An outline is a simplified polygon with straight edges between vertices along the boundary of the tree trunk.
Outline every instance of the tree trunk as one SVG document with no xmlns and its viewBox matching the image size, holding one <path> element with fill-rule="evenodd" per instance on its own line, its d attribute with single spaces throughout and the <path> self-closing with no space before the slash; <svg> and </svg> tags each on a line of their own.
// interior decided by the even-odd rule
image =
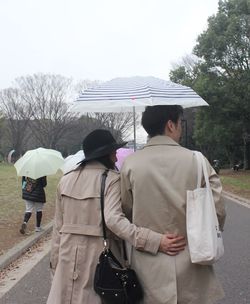
<svg viewBox="0 0 250 304">
<path fill-rule="evenodd" d="M 245 143 L 244 148 L 244 170 L 249 170 L 250 168 L 250 142 L 246 142 L 248 143 Z"/>
</svg>

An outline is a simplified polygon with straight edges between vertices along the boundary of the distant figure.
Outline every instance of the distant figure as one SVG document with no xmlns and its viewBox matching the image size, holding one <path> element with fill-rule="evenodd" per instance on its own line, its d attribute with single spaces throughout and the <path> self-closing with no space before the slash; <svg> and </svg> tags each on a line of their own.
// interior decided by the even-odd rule
<svg viewBox="0 0 250 304">
<path fill-rule="evenodd" d="M 216 173 L 219 174 L 220 168 L 219 160 L 213 160 L 213 165 L 212 165 Z"/>
<path fill-rule="evenodd" d="M 36 179 L 32 179 L 28 177 L 23 176 L 22 179 L 22 197 L 25 201 L 26 205 L 26 210 L 24 215 L 24 219 L 20 229 L 20 234 L 25 234 L 27 226 L 27 224 L 32 214 L 33 209 L 35 208 L 36 214 L 36 226 L 35 231 L 39 233 L 42 229 L 41 230 L 41 225 L 43 205 L 46 201 L 46 198 L 44 188 L 47 184 L 47 181 L 46 176 Z"/>
<path fill-rule="evenodd" d="M 233 170 L 235 171 L 239 171 L 239 169 L 240 169 L 242 164 L 241 163 L 240 161 L 238 162 L 233 166 Z"/>
</svg>

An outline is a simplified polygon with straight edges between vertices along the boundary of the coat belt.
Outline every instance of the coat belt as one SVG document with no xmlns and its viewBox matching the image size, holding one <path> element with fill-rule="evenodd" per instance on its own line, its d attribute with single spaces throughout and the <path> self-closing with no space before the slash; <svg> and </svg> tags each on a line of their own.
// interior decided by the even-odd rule
<svg viewBox="0 0 250 304">
<path fill-rule="evenodd" d="M 94 225 L 87 225 L 83 224 L 79 225 L 71 224 L 64 224 L 61 229 L 60 232 L 60 233 L 73 234 L 87 235 L 96 236 L 102 236 L 102 231 L 101 227 Z"/>
</svg>

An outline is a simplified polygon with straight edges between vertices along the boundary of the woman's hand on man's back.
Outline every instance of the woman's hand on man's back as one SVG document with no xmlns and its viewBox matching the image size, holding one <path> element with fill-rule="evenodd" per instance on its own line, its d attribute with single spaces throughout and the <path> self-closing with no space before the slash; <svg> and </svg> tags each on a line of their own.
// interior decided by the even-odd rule
<svg viewBox="0 0 250 304">
<path fill-rule="evenodd" d="M 159 251 L 166 254 L 173 256 L 177 255 L 180 252 L 184 250 L 186 245 L 186 241 L 184 236 L 180 236 L 175 234 L 165 234 L 167 235 L 163 235 L 159 248 Z"/>
</svg>

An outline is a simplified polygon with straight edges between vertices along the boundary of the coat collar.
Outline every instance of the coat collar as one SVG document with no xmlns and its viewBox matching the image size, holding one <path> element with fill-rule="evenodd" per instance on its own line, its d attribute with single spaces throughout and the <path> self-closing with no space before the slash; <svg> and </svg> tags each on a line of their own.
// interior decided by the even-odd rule
<svg viewBox="0 0 250 304">
<path fill-rule="evenodd" d="M 145 148 L 150 146 L 165 145 L 178 146 L 180 145 L 171 138 L 165 135 L 158 135 L 153 137 L 147 142 L 147 144 L 143 147 Z"/>
<path fill-rule="evenodd" d="M 97 161 L 93 160 L 94 161 L 90 161 L 86 163 L 85 168 L 88 169 L 103 169 L 103 170 L 107 169 L 103 164 Z"/>
<path fill-rule="evenodd" d="M 84 168 L 89 169 L 97 169 L 106 170 L 107 168 L 101 163 L 97 161 L 93 160 L 94 161 L 90 161 L 85 164 Z M 80 174 L 83 168 L 79 165 L 78 167 L 70 171 L 63 175 L 66 175 L 72 172 L 78 172 L 76 173 Z"/>
</svg>

